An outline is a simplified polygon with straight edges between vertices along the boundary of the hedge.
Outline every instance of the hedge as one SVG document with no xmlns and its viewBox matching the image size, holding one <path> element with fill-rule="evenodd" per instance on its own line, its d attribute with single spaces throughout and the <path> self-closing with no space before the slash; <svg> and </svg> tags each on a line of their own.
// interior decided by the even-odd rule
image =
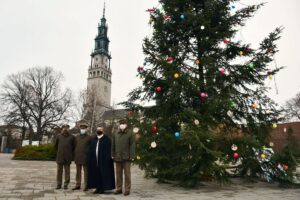
<svg viewBox="0 0 300 200">
<path fill-rule="evenodd" d="M 40 160 L 51 161 L 55 160 L 56 156 L 56 151 L 53 145 L 51 144 L 44 144 L 46 145 L 32 146 L 27 146 L 21 147 L 16 149 L 13 159 L 16 160 Z"/>
</svg>

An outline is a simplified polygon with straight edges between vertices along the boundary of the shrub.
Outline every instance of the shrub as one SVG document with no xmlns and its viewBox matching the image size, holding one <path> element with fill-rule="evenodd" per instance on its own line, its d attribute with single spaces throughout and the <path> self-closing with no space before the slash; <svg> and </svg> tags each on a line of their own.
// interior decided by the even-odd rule
<svg viewBox="0 0 300 200">
<path fill-rule="evenodd" d="M 53 145 L 51 144 L 44 144 L 46 145 L 34 146 L 26 146 L 18 148 L 17 148 L 14 156 L 13 159 L 18 160 L 55 160 L 56 156 L 56 151 Z"/>
</svg>

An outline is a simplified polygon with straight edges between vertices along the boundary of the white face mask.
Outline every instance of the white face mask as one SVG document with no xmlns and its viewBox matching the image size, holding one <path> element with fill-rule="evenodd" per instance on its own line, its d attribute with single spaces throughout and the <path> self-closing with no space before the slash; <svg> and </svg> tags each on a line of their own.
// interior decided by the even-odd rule
<svg viewBox="0 0 300 200">
<path fill-rule="evenodd" d="M 84 129 L 80 129 L 80 134 L 82 135 L 86 134 L 86 130 Z"/>
<path fill-rule="evenodd" d="M 122 131 L 126 129 L 127 125 L 128 124 L 122 124 L 121 123 L 120 128 Z"/>
</svg>

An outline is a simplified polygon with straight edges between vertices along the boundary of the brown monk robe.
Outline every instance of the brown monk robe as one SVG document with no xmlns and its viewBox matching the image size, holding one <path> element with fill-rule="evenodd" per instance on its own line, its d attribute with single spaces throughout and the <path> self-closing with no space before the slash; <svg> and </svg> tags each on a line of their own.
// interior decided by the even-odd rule
<svg viewBox="0 0 300 200">
<path fill-rule="evenodd" d="M 87 191 L 87 158 L 90 144 L 91 138 L 92 137 L 87 134 L 87 123 L 82 122 L 80 126 L 80 133 L 77 137 L 76 135 L 76 146 L 74 155 L 74 159 L 76 166 L 76 186 L 72 189 L 75 190 L 79 190 L 81 187 L 81 180 L 82 176 L 81 173 L 83 169 L 84 175 L 84 191 Z"/>
<path fill-rule="evenodd" d="M 73 159 L 73 155 L 75 147 L 75 137 L 69 133 L 69 125 L 65 125 L 62 127 L 63 129 L 61 134 L 57 136 L 55 143 L 55 148 L 57 152 L 56 163 L 57 161 L 57 185 L 56 189 L 61 189 L 62 184 L 62 180 L 63 170 L 65 171 L 65 176 L 64 189 L 68 189 L 68 185 L 70 182 L 70 165 Z"/>
</svg>

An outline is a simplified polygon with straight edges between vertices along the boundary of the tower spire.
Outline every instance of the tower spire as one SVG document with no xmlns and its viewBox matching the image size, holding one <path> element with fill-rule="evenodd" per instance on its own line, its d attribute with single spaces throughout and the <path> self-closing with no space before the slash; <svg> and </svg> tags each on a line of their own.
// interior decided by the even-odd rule
<svg viewBox="0 0 300 200">
<path fill-rule="evenodd" d="M 103 18 L 105 18 L 105 14 L 106 4 L 104 0 L 103 14 Z"/>
</svg>

